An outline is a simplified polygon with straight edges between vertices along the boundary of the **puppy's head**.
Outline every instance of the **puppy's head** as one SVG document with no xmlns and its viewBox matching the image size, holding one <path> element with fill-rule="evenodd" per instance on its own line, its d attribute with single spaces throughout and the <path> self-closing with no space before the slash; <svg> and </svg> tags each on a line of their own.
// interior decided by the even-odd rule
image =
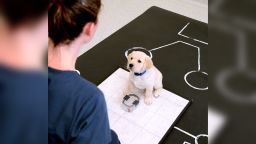
<svg viewBox="0 0 256 144">
<path fill-rule="evenodd" d="M 130 53 L 127 58 L 127 69 L 128 69 L 132 72 L 136 73 L 140 73 L 152 67 L 153 67 L 153 63 L 151 58 L 146 54 L 144 52 L 138 51 L 134 51 Z"/>
</svg>

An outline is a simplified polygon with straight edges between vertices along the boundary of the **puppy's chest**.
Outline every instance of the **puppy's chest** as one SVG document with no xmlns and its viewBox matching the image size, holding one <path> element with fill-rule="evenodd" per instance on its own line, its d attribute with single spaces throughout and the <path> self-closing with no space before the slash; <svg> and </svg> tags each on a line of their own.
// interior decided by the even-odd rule
<svg viewBox="0 0 256 144">
<path fill-rule="evenodd" d="M 131 78 L 133 83 L 136 87 L 140 89 L 144 89 L 153 85 L 154 82 L 154 78 L 152 76 L 146 75 L 148 76 L 132 76 Z"/>
</svg>

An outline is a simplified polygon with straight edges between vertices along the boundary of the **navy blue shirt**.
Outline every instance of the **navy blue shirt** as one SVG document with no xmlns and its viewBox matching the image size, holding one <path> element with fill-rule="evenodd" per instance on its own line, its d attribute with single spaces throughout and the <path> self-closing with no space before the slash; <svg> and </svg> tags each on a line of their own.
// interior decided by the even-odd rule
<svg viewBox="0 0 256 144">
<path fill-rule="evenodd" d="M 109 122 L 107 112 L 106 105 L 104 97 L 102 93 L 95 85 L 84 79 L 75 71 L 65 71 L 57 70 L 52 68 L 48 68 L 48 73 L 49 77 L 48 81 L 49 87 L 49 109 L 48 134 L 49 144 L 103 144 L 109 144 L 113 138 L 112 133 L 109 127 Z"/>
<path fill-rule="evenodd" d="M 47 144 L 48 128 L 48 95 L 47 91 L 48 87 L 47 78 L 47 73 L 44 74 L 40 72 L 22 71 L 11 69 L 0 65 L 0 144 Z"/>
</svg>

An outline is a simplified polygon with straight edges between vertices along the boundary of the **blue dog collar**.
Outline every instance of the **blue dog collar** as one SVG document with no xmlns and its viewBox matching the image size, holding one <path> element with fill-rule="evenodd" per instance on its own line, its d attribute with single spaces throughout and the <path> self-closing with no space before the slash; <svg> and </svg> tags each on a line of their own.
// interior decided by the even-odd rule
<svg viewBox="0 0 256 144">
<path fill-rule="evenodd" d="M 144 72 L 140 73 L 134 73 L 135 76 L 141 76 L 146 73 L 146 69 Z"/>
</svg>

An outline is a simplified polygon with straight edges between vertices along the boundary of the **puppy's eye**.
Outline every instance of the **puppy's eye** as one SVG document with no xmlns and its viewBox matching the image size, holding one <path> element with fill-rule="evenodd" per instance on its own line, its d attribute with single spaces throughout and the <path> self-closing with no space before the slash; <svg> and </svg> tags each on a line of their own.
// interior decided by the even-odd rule
<svg viewBox="0 0 256 144">
<path fill-rule="evenodd" d="M 138 60 L 138 63 L 141 63 L 141 60 Z"/>
<path fill-rule="evenodd" d="M 133 58 L 134 57 L 131 57 L 131 61 Z"/>
</svg>

